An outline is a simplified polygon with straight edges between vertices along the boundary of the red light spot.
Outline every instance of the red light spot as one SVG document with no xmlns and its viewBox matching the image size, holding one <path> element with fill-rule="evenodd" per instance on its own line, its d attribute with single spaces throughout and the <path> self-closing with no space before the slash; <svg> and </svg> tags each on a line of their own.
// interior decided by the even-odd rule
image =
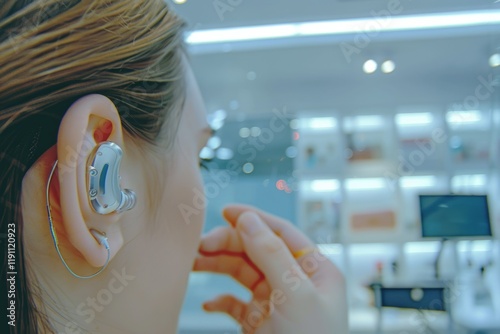
<svg viewBox="0 0 500 334">
<path fill-rule="evenodd" d="M 276 188 L 279 190 L 284 190 L 286 186 L 286 182 L 283 180 L 281 179 L 276 182 Z"/>
<path fill-rule="evenodd" d="M 300 138 L 300 134 L 296 131 L 294 131 L 293 134 L 293 140 L 299 140 Z"/>
</svg>

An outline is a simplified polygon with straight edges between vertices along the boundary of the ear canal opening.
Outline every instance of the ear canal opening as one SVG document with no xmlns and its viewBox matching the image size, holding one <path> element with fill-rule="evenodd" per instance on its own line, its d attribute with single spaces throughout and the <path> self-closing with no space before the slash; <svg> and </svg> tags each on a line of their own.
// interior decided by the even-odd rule
<svg viewBox="0 0 500 334">
<path fill-rule="evenodd" d="M 95 131 L 94 132 L 94 140 L 98 143 L 105 141 L 107 141 L 111 134 L 113 130 L 113 125 L 111 121 L 102 119 L 103 120 L 99 121 L 99 125 Z"/>
</svg>

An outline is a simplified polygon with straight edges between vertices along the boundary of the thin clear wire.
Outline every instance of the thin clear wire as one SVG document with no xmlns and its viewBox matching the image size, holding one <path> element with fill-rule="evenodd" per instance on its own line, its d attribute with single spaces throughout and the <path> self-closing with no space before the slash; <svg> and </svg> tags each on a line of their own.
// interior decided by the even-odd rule
<svg viewBox="0 0 500 334">
<path fill-rule="evenodd" d="M 60 251 L 55 230 L 53 225 L 53 221 L 52 219 L 50 202 L 49 197 L 49 191 L 52 178 L 58 163 L 58 160 L 56 160 L 49 175 L 46 190 L 46 206 L 48 217 L 50 230 L 51 234 L 57 253 L 63 264 L 66 268 L 74 277 L 82 279 L 87 279 L 92 278 L 96 276 L 102 272 L 107 266 L 109 262 L 110 258 L 110 250 L 108 244 L 104 245 L 107 251 L 107 258 L 105 264 L 95 273 L 91 275 L 87 276 L 83 276 L 79 275 L 72 271 L 64 259 Z"/>
</svg>

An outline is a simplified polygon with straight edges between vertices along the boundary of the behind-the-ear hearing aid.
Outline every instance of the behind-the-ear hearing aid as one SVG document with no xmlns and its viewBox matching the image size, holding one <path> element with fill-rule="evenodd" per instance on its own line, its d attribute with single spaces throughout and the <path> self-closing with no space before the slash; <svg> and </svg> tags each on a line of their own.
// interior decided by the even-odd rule
<svg viewBox="0 0 500 334">
<path fill-rule="evenodd" d="M 118 213 L 132 209 L 136 202 L 136 194 L 132 191 L 128 189 L 121 190 L 120 181 L 119 170 L 123 154 L 122 150 L 117 144 L 108 141 L 103 142 L 96 146 L 89 156 L 87 174 L 88 196 L 92 207 L 97 213 L 104 214 L 108 214 L 114 212 Z"/>
<path fill-rule="evenodd" d="M 120 182 L 119 169 L 123 153 L 120 147 L 116 144 L 112 142 L 102 142 L 92 152 L 89 158 L 87 174 L 88 195 L 92 208 L 97 212 L 101 214 L 108 214 L 112 212 L 120 212 L 132 209 L 136 202 L 136 194 L 129 189 L 121 190 L 119 182 Z M 46 206 L 51 234 L 55 248 L 63 264 L 70 273 L 77 278 L 86 279 L 94 277 L 103 271 L 108 265 L 110 258 L 110 247 L 107 238 L 105 234 L 94 229 L 90 229 L 89 231 L 100 245 L 104 246 L 107 251 L 107 257 L 105 263 L 98 271 L 91 275 L 85 276 L 78 275 L 69 267 L 60 251 L 56 232 L 54 227 L 52 218 L 49 191 L 52 178 L 58 164 L 58 160 L 56 160 L 49 175 L 46 188 Z"/>
</svg>

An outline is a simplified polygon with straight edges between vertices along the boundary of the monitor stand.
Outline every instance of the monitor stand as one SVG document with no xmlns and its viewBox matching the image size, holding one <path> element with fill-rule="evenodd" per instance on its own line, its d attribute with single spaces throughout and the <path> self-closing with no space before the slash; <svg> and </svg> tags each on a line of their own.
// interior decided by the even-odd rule
<svg viewBox="0 0 500 334">
<path fill-rule="evenodd" d="M 440 280 L 439 263 L 440 259 L 444 249 L 445 243 L 448 239 L 447 238 L 443 238 L 440 240 L 440 244 L 436 259 L 435 258 L 434 266 L 435 274 L 435 278 L 438 282 Z"/>
</svg>

